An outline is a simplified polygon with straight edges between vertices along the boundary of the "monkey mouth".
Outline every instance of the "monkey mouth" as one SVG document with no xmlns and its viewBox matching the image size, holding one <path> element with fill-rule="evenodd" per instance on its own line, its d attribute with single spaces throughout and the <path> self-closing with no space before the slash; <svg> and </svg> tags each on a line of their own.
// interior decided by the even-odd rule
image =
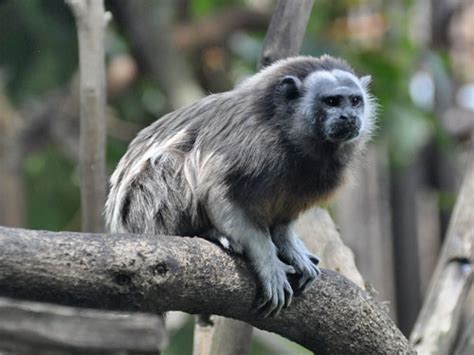
<svg viewBox="0 0 474 355">
<path fill-rule="evenodd" d="M 351 123 L 344 123 L 346 124 L 336 123 L 338 124 L 333 124 L 327 132 L 327 138 L 331 141 L 340 143 L 348 141 L 356 138 L 359 134 L 360 127 L 358 127 L 359 125 Z"/>
</svg>

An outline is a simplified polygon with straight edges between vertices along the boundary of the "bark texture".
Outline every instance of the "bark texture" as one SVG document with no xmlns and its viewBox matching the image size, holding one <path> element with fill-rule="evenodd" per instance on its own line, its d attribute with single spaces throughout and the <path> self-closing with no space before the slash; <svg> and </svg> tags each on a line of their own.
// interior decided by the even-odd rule
<svg viewBox="0 0 474 355">
<path fill-rule="evenodd" d="M 126 311 L 139 311 L 155 313 L 178 310 L 196 314 L 214 314 L 242 320 L 262 329 L 277 333 L 298 343 L 319 354 L 389 354 L 410 352 L 410 345 L 380 306 L 365 292 L 341 275 L 325 269 L 308 293 L 295 297 L 292 305 L 275 318 L 261 319 L 252 314 L 256 293 L 255 282 L 245 260 L 226 254 L 217 246 L 200 238 L 126 235 L 35 231 L 0 227 L 0 296 L 4 296 L 76 306 Z"/>
</svg>

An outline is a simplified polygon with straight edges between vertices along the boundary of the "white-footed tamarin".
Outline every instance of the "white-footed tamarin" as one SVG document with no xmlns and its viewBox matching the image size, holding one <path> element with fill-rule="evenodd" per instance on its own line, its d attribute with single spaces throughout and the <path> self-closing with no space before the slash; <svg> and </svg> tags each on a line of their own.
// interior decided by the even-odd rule
<svg viewBox="0 0 474 355">
<path fill-rule="evenodd" d="M 168 114 L 140 132 L 132 142 L 111 178 L 110 191 L 106 207 L 106 218 L 110 231 L 167 235 L 200 236 L 216 241 L 229 250 L 246 256 L 255 271 L 262 292 L 257 307 L 264 316 L 275 314 L 290 303 L 294 292 L 302 292 L 308 288 L 320 272 L 317 266 L 319 260 L 309 252 L 294 232 L 292 224 L 302 211 L 326 199 L 340 185 L 349 166 L 368 141 L 373 129 L 375 117 L 373 100 L 368 91 L 369 77 L 358 78 L 346 62 L 329 56 L 315 57 L 299 56 L 278 61 L 262 70 L 230 91 L 208 96 L 188 106 Z M 297 281 L 291 286 L 286 276 L 294 272 Z"/>
</svg>

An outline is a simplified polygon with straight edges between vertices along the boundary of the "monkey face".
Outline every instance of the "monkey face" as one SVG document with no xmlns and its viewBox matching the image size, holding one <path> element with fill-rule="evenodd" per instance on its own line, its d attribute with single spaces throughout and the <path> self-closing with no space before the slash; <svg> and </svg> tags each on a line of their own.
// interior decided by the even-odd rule
<svg viewBox="0 0 474 355">
<path fill-rule="evenodd" d="M 344 142 L 349 141 L 358 137 L 360 132 L 363 113 L 363 100 L 362 93 L 357 88 L 351 87 L 344 87 L 338 86 L 332 89 L 317 95 L 316 100 L 318 127 L 321 132 L 326 139 L 333 142 Z"/>
<path fill-rule="evenodd" d="M 318 71 L 311 74 L 303 81 L 293 76 L 285 76 L 280 83 L 287 101 L 293 102 L 296 107 L 293 112 L 294 125 L 300 137 L 307 138 L 306 140 L 327 141 L 338 144 L 350 142 L 357 140 L 363 128 L 367 97 L 364 91 L 369 79 L 365 78 L 360 80 L 351 73 L 338 70 L 329 71 Z"/>
</svg>

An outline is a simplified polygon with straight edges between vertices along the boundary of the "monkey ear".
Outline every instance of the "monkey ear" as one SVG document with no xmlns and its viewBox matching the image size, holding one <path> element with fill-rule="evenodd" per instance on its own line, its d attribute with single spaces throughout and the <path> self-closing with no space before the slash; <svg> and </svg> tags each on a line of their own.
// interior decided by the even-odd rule
<svg viewBox="0 0 474 355">
<path fill-rule="evenodd" d="M 284 97 L 290 100 L 294 99 L 300 96 L 301 89 L 302 85 L 301 80 L 294 76 L 285 76 L 280 80 L 279 87 Z"/>
<path fill-rule="evenodd" d="M 368 88 L 372 81 L 372 77 L 369 75 L 368 75 L 361 77 L 360 80 L 364 88 Z"/>
</svg>

